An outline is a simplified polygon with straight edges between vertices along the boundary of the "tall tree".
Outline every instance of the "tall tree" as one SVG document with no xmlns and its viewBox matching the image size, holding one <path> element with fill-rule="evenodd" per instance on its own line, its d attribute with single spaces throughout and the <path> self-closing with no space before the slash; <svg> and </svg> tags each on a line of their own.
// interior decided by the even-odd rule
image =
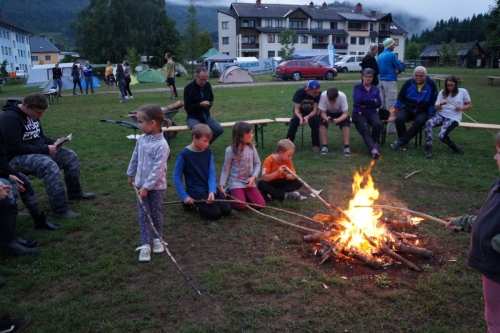
<svg viewBox="0 0 500 333">
<path fill-rule="evenodd" d="M 190 4 L 188 8 L 188 16 L 185 22 L 185 31 L 183 37 L 182 48 L 184 57 L 190 62 L 190 66 L 192 75 L 194 78 L 194 71 L 195 63 L 199 57 L 203 54 L 200 47 L 200 31 L 196 14 L 197 10 L 194 4 L 194 0 L 190 0 Z"/>
<path fill-rule="evenodd" d="M 290 30 L 292 29 L 286 28 L 281 33 L 281 39 L 280 43 L 282 47 L 279 52 L 279 55 L 285 60 L 293 58 L 293 54 L 295 50 L 294 46 L 297 41 L 298 37 L 295 31 Z"/>
<path fill-rule="evenodd" d="M 484 28 L 486 32 L 486 38 L 489 45 L 494 46 L 500 46 L 500 0 L 496 0 L 496 5 L 490 5 L 489 18 L 484 21 Z"/>
<path fill-rule="evenodd" d="M 420 56 L 420 46 L 418 43 L 414 42 L 410 42 L 406 44 L 405 51 L 405 58 L 408 59 L 418 59 Z"/>
<path fill-rule="evenodd" d="M 80 11 L 77 15 L 77 20 L 72 22 L 70 26 L 76 33 L 83 54 L 93 62 L 105 63 L 108 59 L 113 62 L 119 62 L 123 60 L 127 52 L 127 47 L 135 48 L 139 54 L 147 56 L 162 56 L 164 51 L 159 49 L 168 45 L 179 45 L 180 39 L 178 31 L 174 29 L 175 22 L 167 17 L 164 0 L 90 0 L 89 6 Z"/>
<path fill-rule="evenodd" d="M 213 48 L 213 44 L 209 33 L 208 30 L 205 29 L 201 34 L 199 37 L 200 51 L 201 49 L 202 54 L 203 54 L 212 48 Z"/>
</svg>

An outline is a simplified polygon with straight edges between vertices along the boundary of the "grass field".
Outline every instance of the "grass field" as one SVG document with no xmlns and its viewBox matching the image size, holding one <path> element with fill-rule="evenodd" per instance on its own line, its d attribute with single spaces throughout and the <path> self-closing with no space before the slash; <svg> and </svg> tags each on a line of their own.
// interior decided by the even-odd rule
<svg viewBox="0 0 500 333">
<path fill-rule="evenodd" d="M 163 84 L 140 84 L 132 87 L 135 99 L 119 105 L 117 94 L 102 94 L 104 87 L 98 88 L 95 95 L 64 96 L 48 108 L 42 120 L 46 134 L 55 138 L 75 131 L 74 139 L 65 146 L 76 151 L 80 159 L 84 190 L 96 192 L 96 200 L 71 203 L 71 209 L 84 215 L 80 220 L 61 220 L 62 229 L 54 232 L 34 231 L 30 217 L 19 217 L 18 233 L 23 237 L 38 239 L 41 255 L 34 258 L 1 258 L 0 272 L 8 281 L 1 291 L 0 314 L 31 315 L 33 320 L 29 332 L 441 332 L 485 332 L 480 274 L 465 265 L 469 240 L 469 234 L 451 233 L 435 222 L 422 222 L 417 232 L 424 245 L 435 253 L 431 260 L 409 257 L 424 270 L 416 273 L 396 264 L 384 270 L 376 270 L 348 261 L 331 261 L 319 266 L 320 258 L 313 256 L 312 244 L 303 242 L 298 231 L 250 212 L 237 212 L 216 222 L 203 220 L 194 214 L 184 212 L 179 204 L 164 206 L 164 236 L 174 257 L 203 295 L 199 297 L 188 286 L 164 253 L 153 255 L 150 263 L 139 263 L 135 249 L 140 242 L 134 193 L 127 183 L 126 170 L 135 142 L 124 137 L 133 131 L 112 124 L 100 123 L 99 119 L 116 119 L 146 103 L 168 104 L 166 91 L 143 91 L 152 88 L 166 88 Z M 486 131 L 457 129 L 450 135 L 467 153 L 457 156 L 436 138 L 433 160 L 425 160 L 423 147 L 394 152 L 388 145 L 396 138 L 390 135 L 381 151 L 382 157 L 371 170 L 381 196 L 377 203 L 402 206 L 439 217 L 475 214 L 484 202 L 489 187 L 498 176 L 492 135 Z M 343 157 L 340 130 L 329 128 L 329 155 L 311 153 L 309 128 L 305 129 L 304 146 L 297 140 L 297 150 L 293 159 L 297 173 L 314 188 L 322 188 L 326 200 L 346 208 L 351 195 L 352 176 L 354 171 L 367 166 L 370 160 L 360 136 L 352 125 L 351 130 L 352 157 Z M 298 85 L 280 84 L 275 85 L 234 87 L 227 89 L 214 88 L 215 100 L 213 115 L 219 122 L 291 116 L 293 94 Z M 486 77 L 492 70 L 430 69 L 430 75 L 456 73 L 471 96 L 474 107 L 467 113 L 478 122 L 500 123 L 497 96 L 500 92 L 498 84 L 488 86 Z M 166 202 L 178 200 L 171 177 L 177 153 L 190 142 L 189 132 L 180 132 L 171 142 L 171 157 L 168 162 Z M 287 128 L 282 124 L 270 124 L 265 129 L 265 147 L 258 150 L 261 160 L 273 152 L 276 142 L 285 136 Z M 326 212 L 321 204 L 311 198 L 300 202 L 277 202 L 273 205 L 310 216 Z M 323 90 L 334 84 L 352 100 L 353 83 L 342 80 L 358 80 L 359 73 L 340 74 L 333 82 L 322 81 Z M 230 140 L 229 128 L 212 146 L 218 175 Z M 24 88 L 19 83 L 3 86 L 0 98 L 21 97 L 39 88 Z M 41 181 L 33 180 L 40 205 L 51 216 L 50 208 Z M 305 226 L 311 225 L 278 212 L 265 211 L 271 215 Z M 407 179 L 403 179 L 407 168 L 423 171 Z M 173 120 L 185 125 L 185 114 L 182 110 Z M 259 82 L 272 81 L 268 76 L 257 78 Z"/>
</svg>

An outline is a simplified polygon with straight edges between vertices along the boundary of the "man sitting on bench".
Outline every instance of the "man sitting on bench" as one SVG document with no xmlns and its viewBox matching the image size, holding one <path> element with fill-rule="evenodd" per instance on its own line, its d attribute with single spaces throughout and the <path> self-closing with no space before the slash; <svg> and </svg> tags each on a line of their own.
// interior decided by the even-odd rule
<svg viewBox="0 0 500 333">
<path fill-rule="evenodd" d="M 419 133 L 425 124 L 429 116 L 433 116 L 435 112 L 434 108 L 437 97 L 437 88 L 435 83 L 431 78 L 427 76 L 427 72 L 424 66 L 419 66 L 414 69 L 413 77 L 405 82 L 398 95 L 397 100 L 394 106 L 394 115 L 398 138 L 391 146 L 394 150 L 407 148 L 407 144 L 415 135 Z M 406 129 L 406 122 L 413 121 L 413 123 L 409 130 Z"/>
</svg>

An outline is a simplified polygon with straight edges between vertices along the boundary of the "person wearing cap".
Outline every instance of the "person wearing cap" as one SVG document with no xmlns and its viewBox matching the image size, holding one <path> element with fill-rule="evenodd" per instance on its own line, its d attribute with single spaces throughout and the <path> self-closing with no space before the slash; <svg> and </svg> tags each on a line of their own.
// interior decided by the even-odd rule
<svg viewBox="0 0 500 333">
<path fill-rule="evenodd" d="M 414 69 L 413 77 L 406 81 L 401 88 L 394 106 L 394 115 L 398 138 L 391 146 L 394 150 L 401 149 L 405 149 L 408 143 L 414 136 L 420 132 L 425 125 L 429 116 L 435 115 L 435 108 L 438 92 L 435 82 L 428 76 L 426 68 L 422 66 L 419 66 Z M 412 125 L 407 131 L 406 126 L 407 121 L 413 121 Z"/>
<path fill-rule="evenodd" d="M 292 99 L 294 103 L 293 115 L 290 121 L 287 136 L 288 139 L 293 142 L 295 138 L 295 135 L 299 126 L 309 125 L 311 129 L 312 148 L 313 152 L 319 152 L 319 146 L 320 142 L 319 137 L 319 120 L 317 114 L 321 91 L 319 82 L 316 80 L 310 80 L 307 86 L 297 89 Z"/>
<path fill-rule="evenodd" d="M 397 57 L 393 52 L 396 46 L 395 41 L 391 38 L 387 38 L 383 40 L 384 50 L 378 57 L 379 81 L 379 87 L 382 100 L 382 107 L 384 107 L 388 110 L 392 109 L 396 101 L 397 93 L 397 75 L 404 70 Z M 387 132 L 390 133 L 396 133 L 396 129 L 394 123 L 388 123 Z"/>
<path fill-rule="evenodd" d="M 322 145 L 321 154 L 325 154 L 328 153 L 327 138 L 327 129 L 329 124 L 337 125 L 342 132 L 342 136 L 344 143 L 343 152 L 345 156 L 350 156 L 351 153 L 349 145 L 350 129 L 350 123 L 351 123 L 348 112 L 348 104 L 346 96 L 343 92 L 339 92 L 336 87 L 331 87 L 321 94 L 319 104 L 318 106 L 320 111 L 319 128 L 320 137 Z"/>
</svg>

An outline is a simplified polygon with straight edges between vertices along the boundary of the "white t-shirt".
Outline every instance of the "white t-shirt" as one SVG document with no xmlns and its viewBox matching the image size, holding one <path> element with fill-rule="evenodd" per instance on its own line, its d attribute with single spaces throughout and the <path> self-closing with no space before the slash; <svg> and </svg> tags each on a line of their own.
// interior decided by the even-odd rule
<svg viewBox="0 0 500 333">
<path fill-rule="evenodd" d="M 346 96 L 343 92 L 338 92 L 339 95 L 336 100 L 334 104 L 330 104 L 330 102 L 327 97 L 327 93 L 326 91 L 321 94 L 319 103 L 318 108 L 322 111 L 324 111 L 332 113 L 337 113 L 342 112 L 348 110 L 348 104 Z"/>
<path fill-rule="evenodd" d="M 440 110 L 438 111 L 441 116 L 448 118 L 455 121 L 460 122 L 462 117 L 462 111 L 457 110 L 456 107 L 457 106 L 461 107 L 464 106 L 466 102 L 471 102 L 470 96 L 466 89 L 460 87 L 456 96 L 452 97 L 450 93 L 447 98 L 443 98 L 442 92 L 443 91 L 439 92 L 436 104 L 439 104 L 442 100 L 446 99 L 447 103 L 441 106 Z"/>
</svg>

